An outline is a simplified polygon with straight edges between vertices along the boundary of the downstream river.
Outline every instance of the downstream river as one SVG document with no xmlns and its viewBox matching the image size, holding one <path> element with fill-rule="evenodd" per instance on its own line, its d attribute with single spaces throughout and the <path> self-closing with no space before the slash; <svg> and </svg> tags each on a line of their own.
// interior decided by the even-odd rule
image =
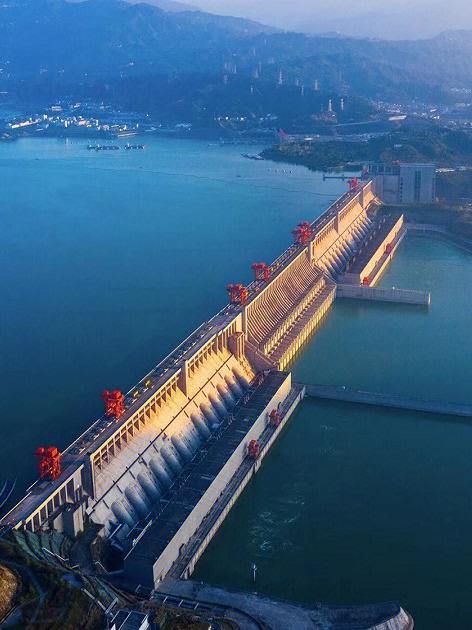
<svg viewBox="0 0 472 630">
<path fill-rule="evenodd" d="M 290 243 L 290 230 L 301 220 L 316 216 L 347 187 L 298 167 L 247 160 L 240 154 L 257 152 L 264 147 L 216 145 L 193 141 L 147 138 L 145 151 L 88 152 L 85 141 L 33 139 L 0 145 L 2 228 L 0 255 L 2 306 L 0 313 L 3 440 L 0 445 L 0 478 L 17 477 L 17 497 L 35 476 L 34 448 L 51 443 L 63 448 L 101 412 L 100 392 L 107 387 L 127 390 L 190 331 L 226 303 L 226 283 L 250 280 L 250 263 L 274 258 Z M 472 425 L 447 418 L 305 401 L 197 566 L 196 579 L 307 602 L 359 602 L 398 600 L 415 615 L 418 629 L 469 628 L 472 609 L 470 602 L 472 505 L 470 498 Z M 472 270 L 471 256 L 439 241 L 409 238 L 403 243 L 382 284 L 431 290 L 433 303 L 429 311 L 413 307 L 338 302 L 294 367 L 296 379 L 472 403 L 470 326 Z M 256 584 L 252 582 L 251 564 L 258 566 Z"/>
<path fill-rule="evenodd" d="M 320 601 L 336 603 L 399 600 L 413 615 L 419 630 L 471 629 L 472 548 L 469 541 L 472 522 L 472 423 L 447 417 L 305 400 L 197 566 L 195 579 L 307 602 Z M 366 390 L 472 403 L 470 314 L 472 305 L 472 256 L 451 246 L 432 239 L 407 237 L 380 283 L 385 286 L 429 289 L 433 297 L 429 311 L 421 307 L 337 301 L 323 325 L 294 366 L 294 377 L 302 382 L 345 385 Z M 251 564 L 258 566 L 255 585 L 252 580 Z"/>
</svg>

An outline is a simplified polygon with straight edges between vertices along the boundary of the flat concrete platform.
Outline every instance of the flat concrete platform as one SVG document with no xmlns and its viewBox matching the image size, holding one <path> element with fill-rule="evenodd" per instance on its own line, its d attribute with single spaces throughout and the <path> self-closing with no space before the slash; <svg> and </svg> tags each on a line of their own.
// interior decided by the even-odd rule
<svg viewBox="0 0 472 630">
<path fill-rule="evenodd" d="M 233 619 L 242 630 L 268 629 L 277 630 L 411 630 L 415 627 L 411 616 L 396 603 L 385 603 L 355 606 L 342 606 L 318 604 L 308 606 L 270 598 L 256 594 L 228 590 L 193 581 L 165 580 L 157 592 L 152 597 L 152 601 L 161 602 L 168 596 L 168 603 L 177 603 L 181 600 L 184 610 L 191 605 L 198 611 L 198 606 L 213 607 L 214 611 L 229 619 Z"/>
<path fill-rule="evenodd" d="M 304 384 L 306 395 L 310 397 L 331 400 L 382 407 L 387 407 L 429 413 L 467 417 L 472 417 L 472 405 L 458 403 L 429 400 L 425 400 L 371 392 L 352 389 L 348 387 L 331 386 L 308 384 Z"/>
</svg>

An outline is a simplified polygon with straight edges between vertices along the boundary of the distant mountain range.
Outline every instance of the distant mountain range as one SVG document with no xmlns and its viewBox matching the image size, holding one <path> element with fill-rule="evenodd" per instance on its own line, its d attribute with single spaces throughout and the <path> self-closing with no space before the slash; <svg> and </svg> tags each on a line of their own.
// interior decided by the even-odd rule
<svg viewBox="0 0 472 630">
<path fill-rule="evenodd" d="M 207 94 L 216 86 L 238 84 L 242 89 L 240 100 L 263 100 L 276 87 L 307 95 L 317 85 L 326 98 L 340 94 L 394 101 L 398 99 L 463 100 L 462 92 L 472 87 L 472 31 L 447 32 L 428 40 L 397 42 L 348 38 L 336 36 L 312 36 L 282 32 L 245 19 L 219 16 L 199 11 L 178 10 L 167 0 L 154 0 L 174 10 L 168 11 L 142 3 L 133 4 L 120 0 L 87 0 L 79 3 L 62 0 L 7 0 L 0 8 L 0 88 L 32 97 L 34 92 L 69 95 L 93 86 L 96 95 L 123 94 L 124 86 L 129 90 L 140 84 L 139 100 L 160 101 L 164 95 L 155 93 L 167 82 L 202 95 L 203 107 L 213 107 Z M 270 103 L 264 103 L 265 110 L 270 112 Z"/>
<path fill-rule="evenodd" d="M 196 5 L 186 4 L 182 2 L 178 2 L 174 0 L 146 0 L 146 4 L 157 7 L 165 11 L 172 12 L 194 11 L 198 11 L 199 9 Z M 125 0 L 132 4 L 139 4 L 143 2 L 143 0 Z"/>
<path fill-rule="evenodd" d="M 198 11 L 201 9 L 194 4 L 188 4 L 174 0 L 124 0 L 130 4 L 140 4 L 144 3 L 161 9 L 168 12 Z M 89 0 L 65 0 L 71 4 L 78 4 Z"/>
<path fill-rule="evenodd" d="M 78 3 L 61 0 L 11 0 L 0 8 L 0 67 L 13 78 L 21 78 L 42 75 L 70 77 L 74 79 L 87 76 L 112 78 L 128 72 L 179 72 L 183 70 L 215 70 L 223 55 L 230 55 L 233 42 L 262 33 L 274 33 L 274 29 L 244 19 L 212 15 L 200 12 L 168 12 L 147 4 L 132 4 L 119 0 L 90 0 Z"/>
<path fill-rule="evenodd" d="M 288 30 L 315 34 L 331 32 L 337 32 L 343 35 L 363 38 L 396 40 L 403 39 L 421 39 L 434 37 L 442 31 L 461 28 L 472 29 L 472 14 L 470 0 L 401 0 L 389 1 L 383 0 L 358 0 L 351 2 L 344 0 L 332 0 L 325 2 L 318 0 L 185 0 L 203 10 L 226 15 L 234 15 L 253 19 Z"/>
</svg>

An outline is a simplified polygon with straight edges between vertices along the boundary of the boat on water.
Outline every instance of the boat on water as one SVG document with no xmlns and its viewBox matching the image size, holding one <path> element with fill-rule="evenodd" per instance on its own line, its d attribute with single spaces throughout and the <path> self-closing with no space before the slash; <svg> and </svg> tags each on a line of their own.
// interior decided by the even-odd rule
<svg viewBox="0 0 472 630">
<path fill-rule="evenodd" d="M 141 150 L 145 149 L 146 145 L 142 144 L 131 144 L 127 143 L 124 147 L 121 147 L 117 145 L 95 145 L 89 144 L 86 148 L 90 151 L 97 151 L 95 152 L 104 151 L 117 151 L 121 149 L 119 148 L 124 148 L 126 150 Z"/>
<path fill-rule="evenodd" d="M 121 138 L 132 137 L 137 135 L 138 133 L 137 131 L 127 130 L 122 130 L 124 131 L 119 131 L 116 133 L 116 137 Z"/>
<path fill-rule="evenodd" d="M 120 147 L 116 145 L 88 145 L 87 148 L 89 151 L 94 150 L 98 152 L 99 151 L 115 151 L 120 149 Z"/>
<path fill-rule="evenodd" d="M 260 161 L 264 159 L 261 155 L 257 154 L 252 154 L 244 153 L 243 152 L 242 157 L 253 160 Z"/>
</svg>

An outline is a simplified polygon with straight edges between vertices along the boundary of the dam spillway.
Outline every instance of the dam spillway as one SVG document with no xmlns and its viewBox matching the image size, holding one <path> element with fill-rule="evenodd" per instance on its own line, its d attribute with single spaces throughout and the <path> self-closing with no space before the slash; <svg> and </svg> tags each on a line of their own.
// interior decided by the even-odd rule
<svg viewBox="0 0 472 630">
<path fill-rule="evenodd" d="M 139 555 L 146 540 L 165 540 L 167 546 L 157 545 L 148 562 L 147 583 L 160 581 L 178 560 L 180 551 L 187 545 L 226 488 L 230 487 L 241 468 L 265 455 L 264 446 L 267 434 L 278 436 L 278 422 L 286 422 L 295 407 L 288 402 L 300 400 L 299 389 L 285 370 L 323 319 L 335 299 L 339 280 L 345 276 L 370 241 L 383 256 L 391 246 L 391 228 L 384 233 L 372 182 L 360 182 L 311 223 L 303 223 L 303 238 L 299 238 L 271 264 L 264 267 L 268 272 L 245 287 L 238 285 L 239 297 L 198 328 L 123 397 L 123 413 L 99 418 L 61 454 L 61 473 L 55 478 L 38 480 L 19 503 L 2 520 L 1 526 L 34 533 L 51 530 L 77 535 L 88 521 L 127 559 L 130 574 L 138 579 L 132 560 Z M 165 520 L 164 509 L 187 483 L 199 461 L 201 470 L 198 488 L 193 487 L 184 518 Z M 220 468 L 212 470 L 209 459 L 202 463 L 202 454 L 219 449 L 225 454 Z M 246 417 L 240 417 L 251 401 L 255 403 Z M 395 228 L 401 229 L 402 217 L 397 217 Z M 237 497 L 243 482 L 233 492 Z"/>
</svg>

